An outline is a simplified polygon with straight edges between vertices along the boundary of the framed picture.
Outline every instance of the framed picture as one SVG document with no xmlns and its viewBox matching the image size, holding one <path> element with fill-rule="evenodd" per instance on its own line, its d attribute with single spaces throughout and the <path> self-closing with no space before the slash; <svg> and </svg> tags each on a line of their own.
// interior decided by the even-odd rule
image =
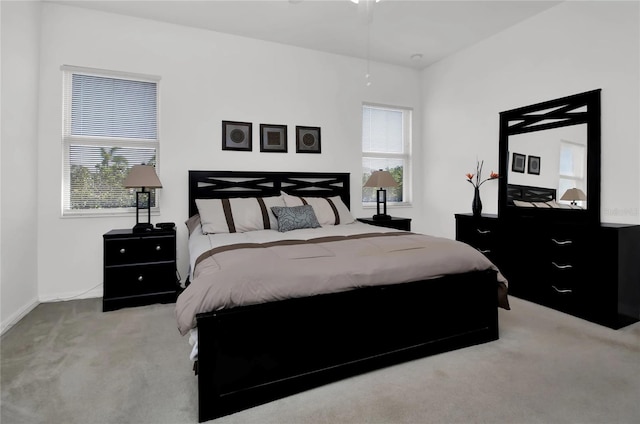
<svg viewBox="0 0 640 424">
<path fill-rule="evenodd" d="M 517 153 L 513 153 L 512 160 L 512 171 L 515 172 L 524 173 L 525 171 L 525 160 L 526 156 L 522 154 Z"/>
<path fill-rule="evenodd" d="M 222 150 L 252 151 L 252 123 L 231 121 L 222 121 Z"/>
<path fill-rule="evenodd" d="M 539 175 L 540 173 L 540 164 L 541 158 L 537 156 L 533 156 L 529 155 L 528 158 L 528 163 L 527 172 L 530 174 Z"/>
<path fill-rule="evenodd" d="M 321 131 L 320 127 L 296 126 L 296 153 L 321 153 Z"/>
<path fill-rule="evenodd" d="M 287 152 L 287 125 L 282 125 L 260 124 L 260 152 Z"/>
</svg>

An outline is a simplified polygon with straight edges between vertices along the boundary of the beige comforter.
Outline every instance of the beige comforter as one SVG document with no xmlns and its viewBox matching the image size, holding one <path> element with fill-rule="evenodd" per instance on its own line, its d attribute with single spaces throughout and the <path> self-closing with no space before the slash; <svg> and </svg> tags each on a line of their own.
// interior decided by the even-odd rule
<svg viewBox="0 0 640 424">
<path fill-rule="evenodd" d="M 404 232 L 387 232 L 317 238 L 308 240 L 287 240 L 264 243 L 243 243 L 213 248 L 199 256 L 194 269 L 192 282 L 177 299 L 176 308 L 179 332 L 183 335 L 196 325 L 196 314 L 244 305 L 350 290 L 361 287 L 409 282 L 486 269 L 497 269 L 484 255 L 466 244 L 449 239 Z M 498 272 L 498 300 L 501 307 L 509 310 L 506 279 Z"/>
<path fill-rule="evenodd" d="M 469 245 L 450 239 L 404 232 L 388 232 L 316 238 L 309 240 L 287 240 L 264 243 L 242 243 L 214 248 L 198 256 L 191 283 L 178 298 L 176 305 L 179 332 L 183 335 L 196 326 L 196 314 L 233 307 L 299 297 L 350 290 L 360 287 L 399 283 L 435 278 L 447 275 L 496 268 L 486 257 Z M 499 306 L 509 310 L 507 295 L 507 282 L 498 271 L 498 285 L 497 290 Z"/>
</svg>

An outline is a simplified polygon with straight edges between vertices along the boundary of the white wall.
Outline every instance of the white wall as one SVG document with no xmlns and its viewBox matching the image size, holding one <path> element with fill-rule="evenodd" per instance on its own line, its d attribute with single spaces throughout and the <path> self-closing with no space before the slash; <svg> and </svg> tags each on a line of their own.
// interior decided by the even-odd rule
<svg viewBox="0 0 640 424">
<path fill-rule="evenodd" d="M 40 108 L 38 152 L 38 291 L 41 301 L 77 295 L 102 296 L 102 235 L 110 229 L 133 227 L 135 217 L 101 218 L 61 218 L 61 180 L 62 176 L 61 121 L 62 92 L 60 66 L 64 64 L 156 75 L 160 75 L 160 142 L 161 216 L 152 217 L 153 222 L 174 221 L 178 227 L 178 252 L 179 270 L 184 279 L 188 266 L 185 221 L 187 217 L 187 173 L 188 169 L 319 171 L 351 172 L 353 212 L 355 216 L 372 215 L 372 210 L 362 211 L 359 202 L 361 163 L 361 105 L 364 101 L 415 108 L 416 117 L 420 118 L 420 75 L 415 70 L 372 63 L 373 87 L 364 86 L 365 63 L 360 60 L 213 32 L 46 3 L 43 7 L 40 67 Z M 253 152 L 221 151 L 221 120 L 253 122 Z M 259 123 L 287 124 L 289 132 L 289 154 L 259 153 Z M 295 153 L 295 125 L 321 126 L 322 154 L 316 155 Z M 393 210 L 394 215 L 412 217 L 418 207 Z M 420 155 L 420 137 L 415 136 L 415 151 Z M 418 135 L 422 132 L 416 121 L 412 133 Z M 422 180 L 418 171 L 416 181 Z"/>
<path fill-rule="evenodd" d="M 564 2 L 494 36 L 435 64 L 424 71 L 422 75 L 425 180 L 422 186 L 427 233 L 452 237 L 456 234 L 453 213 L 470 212 L 473 193 L 463 174 L 475 170 L 475 157 L 485 160 L 485 172 L 498 169 L 499 112 L 526 105 L 595 89 L 602 88 L 602 161 L 601 214 L 603 222 L 640 223 L 640 173 L 639 169 L 640 139 L 639 123 L 640 109 L 640 39 L 638 2 Z M 485 212 L 497 213 L 497 183 L 489 181 L 480 188 Z"/>
<path fill-rule="evenodd" d="M 2 52 L 1 99 L 1 184 L 0 257 L 0 313 L 2 333 L 37 305 L 37 208 L 37 178 L 38 170 L 35 165 L 37 156 L 39 30 L 40 8 L 38 3 L 24 2 L 4 2 L 0 3 L 1 15 L 1 48 Z"/>
</svg>

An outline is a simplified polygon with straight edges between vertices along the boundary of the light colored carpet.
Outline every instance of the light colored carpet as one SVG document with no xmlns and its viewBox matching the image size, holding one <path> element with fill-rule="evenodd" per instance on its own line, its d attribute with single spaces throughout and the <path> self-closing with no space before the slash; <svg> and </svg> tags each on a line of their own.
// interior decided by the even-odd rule
<svg viewBox="0 0 640 424">
<path fill-rule="evenodd" d="M 218 419 L 215 423 L 540 423 L 640 423 L 640 323 L 615 331 L 515 298 L 511 298 L 512 311 L 499 310 L 500 337 L 498 341 L 417 360 L 347 379 Z M 102 313 L 100 298 L 40 305 L 1 338 L 1 424 L 22 423 L 197 423 L 197 389 L 188 355 L 190 349 L 186 339 L 178 335 L 172 305 L 155 305 Z"/>
</svg>

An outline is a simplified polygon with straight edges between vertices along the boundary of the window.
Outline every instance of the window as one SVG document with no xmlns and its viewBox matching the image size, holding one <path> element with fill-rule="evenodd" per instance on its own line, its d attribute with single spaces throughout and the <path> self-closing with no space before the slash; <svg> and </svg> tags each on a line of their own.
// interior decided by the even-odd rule
<svg viewBox="0 0 640 424">
<path fill-rule="evenodd" d="M 153 77 L 82 68 L 63 66 L 64 82 L 63 115 L 63 216 L 124 213 L 133 211 L 135 204 L 135 191 L 123 188 L 122 184 L 132 166 L 139 164 L 157 165 L 159 144 L 158 133 L 158 77 Z M 155 190 L 150 190 L 152 211 L 158 207 Z"/>
<path fill-rule="evenodd" d="M 399 184 L 398 188 L 387 188 L 387 200 L 389 204 L 410 204 L 411 160 L 411 109 L 365 104 L 363 108 L 362 131 L 362 163 L 363 169 L 362 182 L 363 186 L 373 171 L 381 169 L 388 170 Z M 375 204 L 376 198 L 376 188 L 362 188 L 362 201 L 364 206 Z"/>
<path fill-rule="evenodd" d="M 585 145 L 565 140 L 560 140 L 559 180 L 558 187 L 558 198 L 570 188 L 578 188 L 586 192 L 585 174 L 586 162 L 586 149 Z"/>
</svg>

